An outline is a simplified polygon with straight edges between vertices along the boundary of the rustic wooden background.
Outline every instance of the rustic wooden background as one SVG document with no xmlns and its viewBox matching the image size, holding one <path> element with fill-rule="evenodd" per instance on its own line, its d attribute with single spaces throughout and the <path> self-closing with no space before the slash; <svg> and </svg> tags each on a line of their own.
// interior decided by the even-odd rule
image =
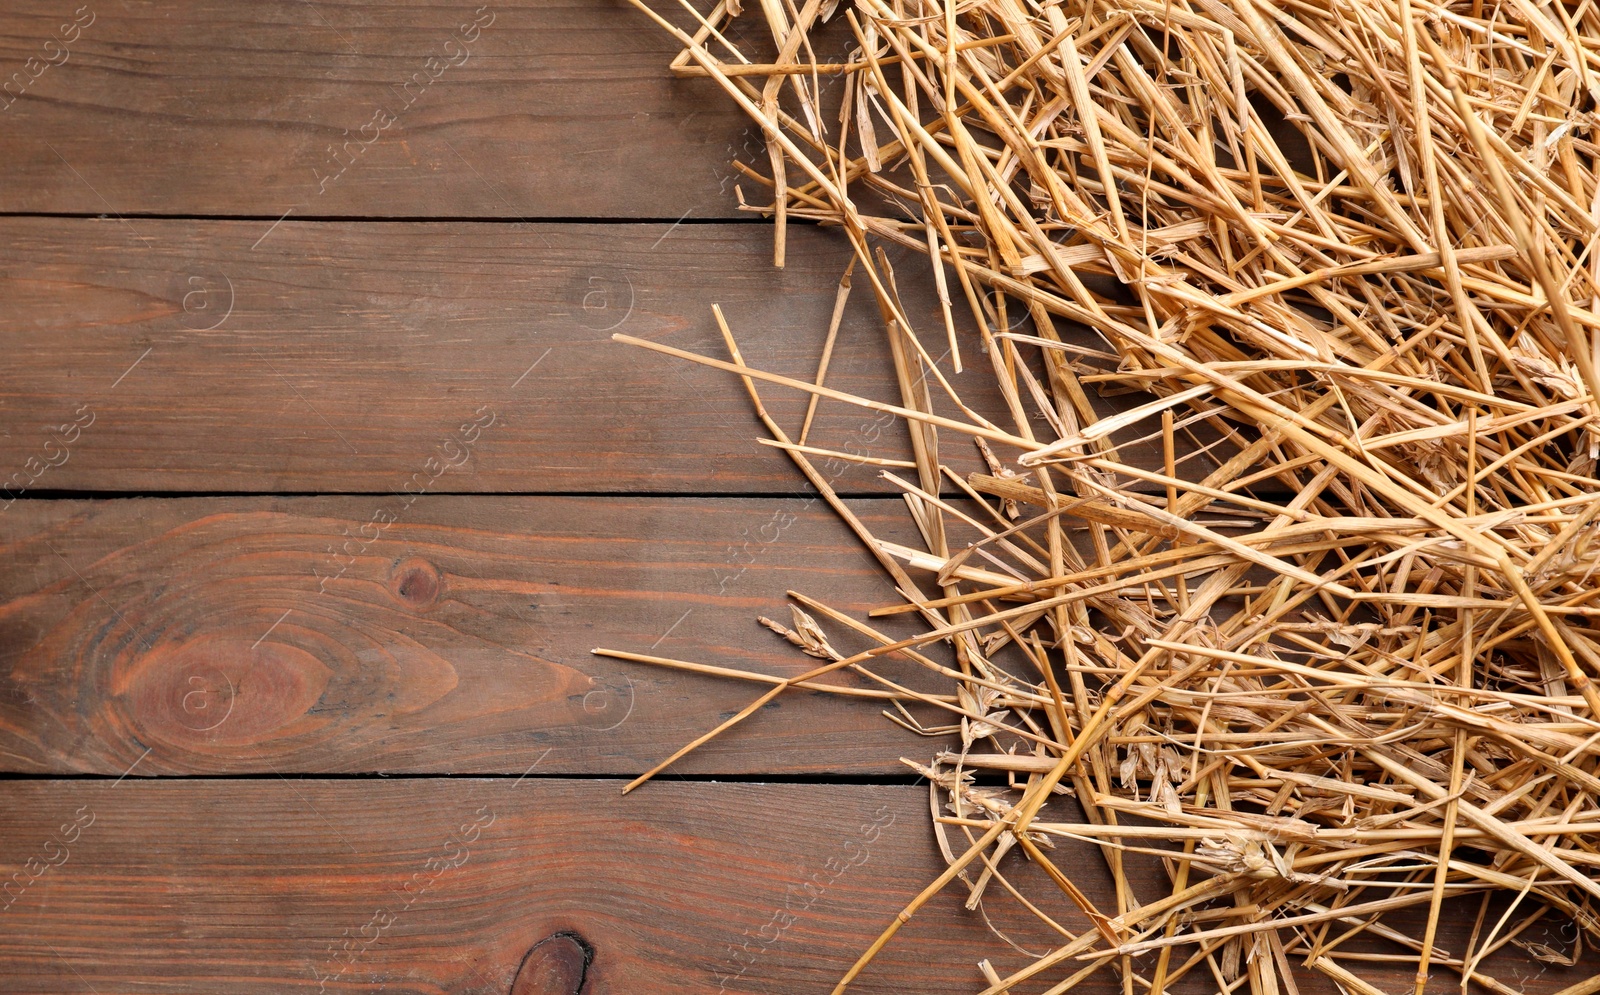
<svg viewBox="0 0 1600 995">
<path fill-rule="evenodd" d="M 794 693 L 627 799 L 618 786 L 750 699 L 753 688 L 591 657 L 597 644 L 785 674 L 807 664 L 753 622 L 799 588 L 860 612 L 891 597 L 875 567 L 760 433 L 737 383 L 609 342 L 614 330 L 716 354 L 708 307 L 720 301 L 756 364 L 799 376 L 812 370 L 846 249 L 825 231 L 795 229 L 785 270 L 770 267 L 770 230 L 734 209 L 732 158 L 759 154 L 758 138 L 708 82 L 670 78 L 671 45 L 620 0 L 535 0 L 478 7 L 427 2 L 11 1 L 0 14 L 0 478 L 0 771 L 0 991 L 66 993 L 823 991 L 941 864 L 927 825 L 929 795 L 896 758 L 927 759 L 939 745 L 892 726 L 872 706 Z M 951 894 L 921 913 L 856 987 L 860 992 L 977 990 L 976 950 L 1003 968 L 1020 960 Z M 889 399 L 874 312 L 856 299 L 833 362 L 832 383 Z M 899 437 L 841 405 L 823 405 L 816 437 L 892 453 Z M 867 474 L 838 483 L 879 535 L 906 528 L 899 504 Z M 1555 990 L 1580 975 L 1528 961 L 1515 975 L 1531 991 Z M 934 315 L 933 292 L 908 267 L 901 283 L 913 311 Z M 994 921 L 1030 950 L 1050 941 L 1003 909 Z M 1083 853 L 1086 887 L 1105 891 L 1093 852 Z M 794 420 L 803 402 L 772 396 L 779 417 Z"/>
</svg>

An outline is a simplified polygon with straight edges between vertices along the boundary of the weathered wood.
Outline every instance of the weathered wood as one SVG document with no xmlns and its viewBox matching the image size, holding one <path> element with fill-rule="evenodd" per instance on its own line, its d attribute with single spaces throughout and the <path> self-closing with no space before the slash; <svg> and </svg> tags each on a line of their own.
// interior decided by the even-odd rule
<svg viewBox="0 0 1600 995">
<path fill-rule="evenodd" d="M 772 269 L 766 230 L 751 226 L 282 223 L 273 230 L 253 222 L 6 219 L 0 227 L 0 487 L 112 491 L 397 491 L 480 410 L 495 414 L 463 468 L 434 480 L 433 490 L 474 492 L 793 492 L 806 486 L 785 455 L 754 442 L 763 432 L 736 377 L 610 342 L 617 330 L 723 358 L 727 353 L 710 318 L 710 304 L 720 301 L 752 364 L 790 376 L 812 379 L 848 251 L 834 232 L 796 228 L 786 270 Z M 898 403 L 877 309 L 865 287 L 854 294 L 828 373 L 830 386 Z M 898 456 L 906 449 L 904 429 L 874 412 L 825 401 L 811 435 L 813 445 Z M 932 345 L 944 338 L 925 258 L 896 256 L 907 309 Z M 770 385 L 762 390 L 777 418 L 797 433 L 806 399 Z M 962 470 L 983 469 L 969 440 L 947 436 L 944 458 Z M 886 490 L 871 468 L 843 473 L 842 490 Z M 1007 420 L 996 391 L 963 390 L 996 421 Z M 1156 446 L 1130 448 L 1127 458 L 1159 467 Z M 990 374 L 970 360 L 966 380 Z M 1139 403 L 1125 396 L 1104 410 Z"/>
<path fill-rule="evenodd" d="M 878 930 L 938 871 L 940 859 L 928 831 L 926 788 L 852 785 L 659 784 L 623 799 L 615 781 L 522 780 L 150 782 L 135 775 L 121 782 L 10 782 L 0 787 L 0 869 L 26 874 L 26 861 L 58 862 L 21 888 L 0 916 L 0 974 L 8 991 L 122 994 L 154 983 L 161 991 L 275 995 L 285 992 L 508 993 L 523 969 L 522 991 L 558 992 L 577 975 L 585 993 L 753 991 L 800 993 L 825 992 Z M 920 914 L 853 992 L 971 992 L 982 985 L 972 955 L 981 950 L 1007 965 L 1015 956 L 951 893 Z M 588 964 L 560 948 L 562 933 L 591 957 Z M 1023 929 L 1016 940 L 1049 943 L 1036 929 Z M 1017 921 L 995 903 L 997 924 Z M 1104 898 L 1091 869 L 1085 885 Z"/>
<path fill-rule="evenodd" d="M 801 499 L 534 498 L 354 496 L 338 498 L 215 498 L 16 502 L 0 518 L 6 570 L 0 573 L 0 771 L 118 774 L 143 755 L 140 771 L 163 774 L 404 772 L 517 773 L 554 747 L 542 769 L 558 773 L 637 774 L 757 696 L 764 686 L 598 658 L 589 651 L 599 645 L 781 675 L 803 672 L 815 663 L 757 624 L 760 613 L 787 620 L 785 590 L 803 590 L 860 615 L 894 596 L 875 563 L 820 501 Z M 839 772 L 904 775 L 901 754 L 927 759 L 937 745 L 907 734 L 880 717 L 881 704 L 797 690 L 674 768 L 681 772 L 752 775 Z M 856 508 L 877 534 L 911 541 L 899 502 L 863 499 Z M 918 630 L 906 619 L 896 637 Z"/>
<path fill-rule="evenodd" d="M 55 993 L 160 991 L 252 995 L 298 991 L 555 995 L 695 991 L 825 993 L 871 939 L 944 866 L 929 832 L 927 788 L 887 785 L 658 783 L 620 798 L 616 782 L 524 779 L 162 781 L 141 779 L 143 765 L 124 780 L 0 782 L 0 974 L 8 991 Z M 973 962 L 986 956 L 1003 974 L 1027 962 L 962 906 L 957 884 L 919 911 L 851 992 L 973 992 L 984 986 Z M 1593 957 L 1570 969 L 1530 963 L 1523 951 L 1510 949 L 1483 965 L 1503 983 L 1533 995 L 1552 992 L 1592 975 Z M 1063 840 L 1054 857 L 1098 908 L 1115 909 L 1101 859 L 1087 844 Z M 1013 941 L 1038 952 L 1058 943 L 995 888 L 984 901 L 989 919 Z M 1385 991 L 1409 990 L 1415 964 L 1403 960 L 1358 965 L 1363 979 Z M 1046 896 L 1052 887 L 1013 853 L 1001 866 L 1033 896 Z M 1133 857 L 1128 870 L 1136 894 L 1155 897 L 1160 870 L 1147 858 Z M 1459 952 L 1476 910 L 1453 909 L 1440 938 Z M 1046 906 L 1068 929 L 1090 929 L 1082 912 L 1060 899 Z M 1297 991 L 1332 995 L 1334 986 L 1296 966 Z M 1203 966 L 1172 991 L 1214 991 Z M 1074 991 L 1105 995 L 1121 989 L 1103 974 Z M 1561 949 L 1570 945 L 1536 924 L 1526 938 Z M 1397 948 L 1357 941 L 1341 949 L 1396 954 Z M 1438 990 L 1455 989 L 1456 978 L 1435 967 Z"/>
<path fill-rule="evenodd" d="M 624 2 L 542 0 L 449 5 L 358 2 L 214 4 L 191 0 L 79 6 L 49 0 L 19 0 L 0 9 L 0 131 L 6 146 L 6 182 L 0 186 L 0 211 L 135 214 L 390 217 L 727 217 L 735 214 L 733 158 L 765 159 L 759 134 L 710 80 L 675 80 L 666 67 L 677 48 Z"/>
</svg>

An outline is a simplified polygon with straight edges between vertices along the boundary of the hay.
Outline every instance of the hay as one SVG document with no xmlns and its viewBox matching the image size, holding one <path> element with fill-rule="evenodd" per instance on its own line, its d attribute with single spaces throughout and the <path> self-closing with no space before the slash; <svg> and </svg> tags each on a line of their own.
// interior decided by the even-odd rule
<svg viewBox="0 0 1600 995">
<path fill-rule="evenodd" d="M 724 323 L 731 362 L 617 338 L 740 375 L 771 435 L 874 552 L 906 601 L 873 615 L 914 614 L 928 631 L 904 640 L 803 597 L 793 626 L 768 624 L 825 664 L 772 689 L 640 781 L 792 687 L 843 689 L 824 675 L 848 668 L 876 695 L 945 712 L 960 744 L 919 767 L 946 797 L 934 825 L 950 864 L 845 974 L 841 991 L 930 896 L 960 880 L 973 905 L 1004 890 L 1059 936 L 1055 949 L 1003 978 L 984 961 L 985 992 L 1070 988 L 1114 970 L 1125 992 L 1162 991 L 1188 975 L 1226 991 L 1294 992 L 1295 961 L 1358 993 L 1390 958 L 1354 952 L 1356 934 L 1389 940 L 1421 990 L 1432 967 L 1500 993 L 1518 989 L 1487 974 L 1484 958 L 1512 942 L 1542 961 L 1567 955 L 1519 936 L 1533 921 L 1568 921 L 1600 940 L 1600 775 L 1600 631 L 1596 627 L 1596 329 L 1600 327 L 1596 106 L 1600 98 L 1600 8 L 1582 3 L 1397 0 L 1065 0 L 861 0 L 755 4 L 770 52 L 740 51 L 726 35 L 739 3 L 725 0 L 691 32 L 633 0 L 684 46 L 676 71 L 713 78 L 763 129 L 770 154 L 765 173 L 742 167 L 777 223 L 776 263 L 794 218 L 835 226 L 855 249 L 853 284 L 876 295 L 902 400 L 888 405 L 746 367 Z M 925 546 L 914 550 L 875 538 L 837 497 L 815 459 L 857 460 L 808 438 L 817 399 L 891 412 L 907 424 L 915 461 L 876 461 L 904 494 Z M 913 329 L 882 246 L 907 246 L 930 256 L 945 327 Z M 1115 907 L 1099 908 L 1045 852 L 1053 839 L 1093 841 L 1115 876 Z M 1010 423 L 994 424 L 957 396 L 941 367 L 990 366 Z M 812 394 L 805 424 L 792 438 L 761 406 L 758 381 Z M 1164 858 L 1168 895 L 1135 895 L 1123 859 L 1152 851 Z M 1476 924 L 1463 950 L 1436 949 L 1442 910 L 1462 901 Z M 921 694 L 881 672 L 889 655 L 937 674 L 948 693 Z M 979 446 L 991 472 L 957 475 L 939 457 L 957 434 Z M 1045 872 L 1046 889 L 1018 890 L 1000 859 L 1013 852 Z M 1093 389 L 1149 398 L 1106 418 L 1089 401 Z M 1058 822 L 1045 802 L 1067 792 L 1083 818 Z M 1136 466 L 1131 445 L 1159 442 L 1164 466 Z M 847 53 L 825 61 L 824 31 L 845 32 Z M 828 642 L 860 638 L 870 649 L 846 655 Z M 615 651 L 662 667 L 696 665 Z"/>
</svg>

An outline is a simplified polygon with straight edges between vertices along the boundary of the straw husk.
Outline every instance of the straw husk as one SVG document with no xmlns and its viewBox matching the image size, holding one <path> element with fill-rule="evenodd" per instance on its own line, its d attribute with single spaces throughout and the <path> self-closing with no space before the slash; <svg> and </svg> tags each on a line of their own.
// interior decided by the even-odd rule
<svg viewBox="0 0 1600 995">
<path fill-rule="evenodd" d="M 1125 992 L 1165 990 L 1188 975 L 1220 990 L 1291 991 L 1304 969 L 1365 993 L 1396 960 L 1355 952 L 1354 935 L 1387 942 L 1422 991 L 1432 969 L 1496 992 L 1517 990 L 1484 966 L 1496 949 L 1559 963 L 1576 954 L 1519 936 L 1536 920 L 1599 939 L 1600 721 L 1595 529 L 1599 515 L 1595 337 L 1600 324 L 1595 108 L 1600 96 L 1600 11 L 1594 3 L 1263 0 L 883 0 L 723 3 L 687 22 L 633 1 L 684 46 L 674 71 L 713 79 L 762 129 L 770 156 L 743 174 L 777 227 L 776 264 L 785 261 L 785 225 L 802 219 L 835 228 L 854 251 L 852 285 L 876 296 L 900 401 L 875 401 L 748 367 L 726 323 L 727 359 L 626 341 L 740 375 L 769 433 L 878 558 L 904 600 L 872 613 L 920 618 L 926 630 L 908 639 L 799 595 L 792 624 L 767 623 L 823 664 L 769 684 L 768 692 L 641 780 L 795 686 L 894 699 L 891 719 L 914 725 L 906 705 L 946 715 L 952 744 L 911 763 L 943 794 L 934 829 L 950 863 L 843 975 L 842 991 L 910 916 L 945 887 L 1035 911 L 1056 944 L 1002 976 L 984 959 L 976 990 L 1062 992 L 1113 971 Z M 915 549 L 874 536 L 837 496 L 820 461 L 869 463 L 808 435 L 817 404 L 869 407 L 904 421 L 913 459 L 875 462 L 903 493 L 923 544 Z M 913 327 L 884 246 L 926 254 L 943 327 Z M 1092 841 L 1106 857 L 1116 895 L 1095 902 L 1046 851 L 1060 840 Z M 761 403 L 773 388 L 812 395 L 804 423 L 786 431 Z M 1006 419 L 954 389 L 956 372 L 985 367 Z M 1166 894 L 1135 893 L 1124 860 L 1160 853 Z M 945 685 L 920 693 L 882 670 L 888 660 L 911 661 Z M 1439 947 L 1440 921 L 1450 907 L 1476 922 L 1464 948 Z M 948 453 L 976 445 L 989 471 L 955 473 Z M 730 39 L 737 16 L 759 19 L 761 44 Z M 1045 872 L 1023 890 L 1007 877 L 1023 861 Z M 1068 821 L 1046 804 L 1064 792 L 1082 809 Z M 1139 463 L 1130 447 L 1154 441 L 1163 458 Z M 1090 396 L 1132 394 L 1116 415 Z M 604 650 L 664 667 L 686 662 Z"/>
</svg>

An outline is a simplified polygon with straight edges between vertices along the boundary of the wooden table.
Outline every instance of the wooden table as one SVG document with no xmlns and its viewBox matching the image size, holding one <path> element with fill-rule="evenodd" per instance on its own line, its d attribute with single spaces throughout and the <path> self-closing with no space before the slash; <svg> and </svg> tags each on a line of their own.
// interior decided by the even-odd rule
<svg viewBox="0 0 1600 995">
<path fill-rule="evenodd" d="M 0 872 L 0 992 L 81 993 L 824 991 L 941 864 L 928 827 L 929 791 L 896 758 L 927 760 L 939 746 L 887 723 L 873 706 L 793 693 L 626 799 L 620 785 L 752 698 L 750 686 L 595 658 L 599 645 L 791 675 L 807 663 L 754 623 L 799 588 L 857 613 L 893 597 L 875 567 L 778 452 L 755 444 L 760 428 L 733 379 L 611 343 L 613 330 L 720 355 L 708 307 L 720 301 L 756 365 L 804 376 L 814 363 L 847 249 L 825 231 L 793 229 L 786 269 L 772 269 L 770 230 L 734 208 L 731 157 L 760 153 L 759 138 L 706 80 L 672 80 L 668 39 L 613 0 L 535 0 L 478 7 L 359 0 L 246 3 L 20 0 L 0 14 L 0 149 L 0 471 L 13 497 L 0 512 Z M 950 893 L 919 915 L 853 990 L 963 992 L 980 989 L 979 951 L 1003 969 L 1021 961 Z M 832 384 L 888 400 L 876 312 L 858 296 L 833 359 Z M 892 453 L 899 436 L 842 404 L 821 407 L 816 437 Z M 896 500 L 867 474 L 839 484 L 880 535 L 909 530 Z M 933 291 L 909 266 L 901 288 L 915 314 L 935 315 Z M 996 910 L 995 923 L 1033 951 L 1051 943 L 1021 917 Z M 804 402 L 772 394 L 780 419 L 796 420 Z M 1084 850 L 1085 886 L 1104 887 L 1096 856 Z M 1531 988 L 1555 989 L 1571 972 L 1551 971 Z"/>
</svg>

